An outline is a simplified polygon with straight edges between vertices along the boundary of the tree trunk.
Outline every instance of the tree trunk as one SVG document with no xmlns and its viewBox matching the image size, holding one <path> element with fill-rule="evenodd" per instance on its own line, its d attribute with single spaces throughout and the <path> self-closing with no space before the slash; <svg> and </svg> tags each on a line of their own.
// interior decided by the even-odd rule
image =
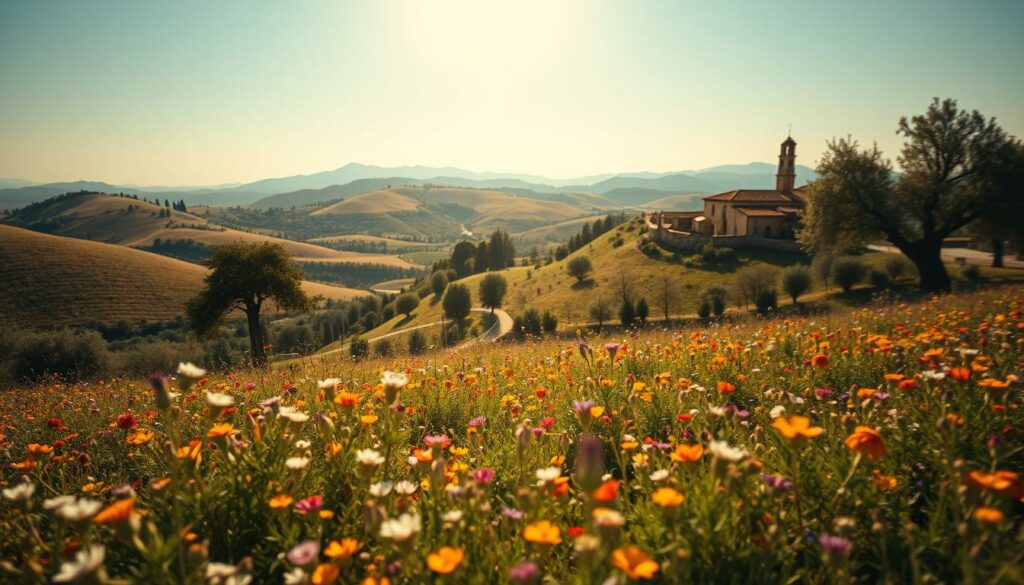
<svg viewBox="0 0 1024 585">
<path fill-rule="evenodd" d="M 1000 268 L 1004 267 L 1004 243 L 1002 239 L 998 237 L 993 237 L 991 240 L 993 257 L 991 266 L 995 268 Z"/>
<path fill-rule="evenodd" d="M 917 248 L 916 253 L 908 257 L 916 264 L 919 275 L 919 288 L 925 292 L 946 292 L 950 290 L 951 284 L 950 279 L 941 258 L 941 239 L 933 241 L 922 241 Z"/>
<path fill-rule="evenodd" d="M 254 367 L 259 367 L 265 365 L 267 361 L 267 357 L 264 348 L 264 336 L 260 321 L 259 308 L 256 306 L 251 306 L 246 309 L 252 361 Z"/>
</svg>

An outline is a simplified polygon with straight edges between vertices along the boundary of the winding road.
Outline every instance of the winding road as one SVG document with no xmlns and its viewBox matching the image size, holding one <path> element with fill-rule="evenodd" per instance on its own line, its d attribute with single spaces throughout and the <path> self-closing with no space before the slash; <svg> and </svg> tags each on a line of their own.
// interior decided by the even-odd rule
<svg viewBox="0 0 1024 585">
<path fill-rule="evenodd" d="M 478 337 L 461 344 L 456 348 L 460 349 L 483 341 L 496 341 L 511 332 L 513 327 L 513 320 L 507 312 L 501 309 L 494 309 L 493 313 L 497 318 L 496 324 Z M 372 343 L 380 340 L 410 332 L 416 330 L 434 327 L 442 324 L 441 320 L 404 328 L 371 338 L 367 338 L 367 342 Z M 319 353 L 314 355 L 323 356 L 346 351 L 347 347 L 342 347 Z M 475 307 L 470 311 L 481 313 L 490 313 L 491 309 L 480 307 Z"/>
</svg>

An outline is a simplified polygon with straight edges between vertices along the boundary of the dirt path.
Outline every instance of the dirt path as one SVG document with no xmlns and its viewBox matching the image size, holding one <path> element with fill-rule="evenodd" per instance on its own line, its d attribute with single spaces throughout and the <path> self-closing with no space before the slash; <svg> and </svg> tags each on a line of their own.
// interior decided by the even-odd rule
<svg viewBox="0 0 1024 585">
<path fill-rule="evenodd" d="M 502 338 L 512 330 L 513 320 L 505 310 L 495 309 L 494 314 L 498 320 L 498 327 L 492 327 L 484 334 L 478 338 L 458 346 L 463 347 L 479 341 L 493 341 Z M 371 338 L 366 339 L 370 343 L 416 330 L 428 328 L 440 325 L 443 321 L 436 321 L 428 323 L 404 328 Z M 344 346 L 339 348 L 319 353 L 314 355 L 324 356 L 348 350 Z M 490 313 L 490 309 L 481 307 L 471 308 L 471 312 Z"/>
</svg>

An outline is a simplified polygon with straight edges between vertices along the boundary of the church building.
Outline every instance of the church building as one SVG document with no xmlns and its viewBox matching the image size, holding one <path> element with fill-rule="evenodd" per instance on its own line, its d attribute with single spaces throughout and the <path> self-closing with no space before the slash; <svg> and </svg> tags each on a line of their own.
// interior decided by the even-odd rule
<svg viewBox="0 0 1024 585">
<path fill-rule="evenodd" d="M 761 238 L 791 240 L 795 238 L 800 212 L 806 205 L 806 185 L 796 189 L 795 142 L 790 136 L 781 145 L 775 189 L 737 189 L 703 198 L 704 211 L 682 212 L 659 212 L 653 215 L 655 229 L 707 237 L 746 236 Z"/>
</svg>

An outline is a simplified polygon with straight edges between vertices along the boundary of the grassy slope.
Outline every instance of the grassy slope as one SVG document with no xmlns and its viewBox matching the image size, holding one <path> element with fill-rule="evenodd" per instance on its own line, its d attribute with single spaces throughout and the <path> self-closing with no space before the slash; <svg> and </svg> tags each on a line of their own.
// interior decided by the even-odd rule
<svg viewBox="0 0 1024 585">
<path fill-rule="evenodd" d="M 445 244 L 403 240 L 392 238 L 360 234 L 350 234 L 348 235 L 342 235 L 318 238 L 314 238 L 308 241 L 314 243 L 325 242 L 330 243 L 353 242 L 373 243 L 377 244 L 384 243 L 390 248 L 409 249 L 415 248 L 432 249 L 447 245 Z"/>
<path fill-rule="evenodd" d="M 564 220 L 579 216 L 581 212 L 575 207 L 562 202 L 531 199 L 515 196 L 499 190 L 454 188 L 427 188 L 404 186 L 378 190 L 353 197 L 313 211 L 310 215 L 315 216 L 331 215 L 380 214 L 413 211 L 447 205 L 465 209 L 470 216 L 465 219 L 475 230 L 480 231 L 494 226 L 512 223 L 538 223 Z"/>
<path fill-rule="evenodd" d="M 316 245 L 273 237 L 267 235 L 223 228 L 195 215 L 171 210 L 171 217 L 160 218 L 157 214 L 162 208 L 154 204 L 128 198 L 106 195 L 84 195 L 63 199 L 20 214 L 13 219 L 19 224 L 30 228 L 42 221 L 60 221 L 60 227 L 55 230 L 46 229 L 49 233 L 132 247 L 150 246 L 158 238 L 166 240 L 189 239 L 211 246 L 220 245 L 237 241 L 269 241 L 283 245 L 296 259 L 349 263 L 370 263 L 409 268 L 414 266 L 394 255 L 380 255 L 338 251 Z M 128 210 L 129 206 L 135 207 L 133 211 Z"/>
<path fill-rule="evenodd" d="M 201 288 L 206 268 L 163 256 L 121 246 L 44 234 L 0 224 L 0 324 L 26 326 L 55 326 L 124 319 L 165 320 L 181 314 L 184 302 Z M 304 287 L 311 294 L 337 299 L 348 299 L 363 295 L 363 291 L 307 282 Z"/>
<path fill-rule="evenodd" d="M 808 260 L 801 254 L 751 249 L 737 250 L 738 261 L 732 265 L 715 269 L 689 268 L 675 262 L 667 254 L 661 259 L 653 259 L 640 252 L 637 246 L 640 219 L 634 219 L 602 236 L 563 260 L 536 270 L 531 267 L 514 267 L 501 272 L 508 282 L 508 292 L 503 306 L 513 317 L 527 307 L 553 311 L 563 327 L 572 327 L 582 323 L 590 323 L 589 309 L 600 295 L 611 299 L 614 308 L 612 322 L 617 322 L 620 275 L 625 275 L 634 300 L 643 297 L 648 301 L 652 320 L 664 318 L 660 299 L 664 280 L 667 279 L 673 292 L 669 312 L 674 316 L 692 315 L 697 311 L 701 290 L 712 285 L 730 286 L 736 268 L 754 263 L 765 263 L 778 269 Z M 441 301 L 432 294 L 422 300 L 412 319 L 394 318 L 365 335 L 372 337 L 405 327 L 436 321 L 442 317 Z M 587 281 L 580 285 L 565 270 L 570 259 L 581 255 L 590 256 L 594 269 Z M 988 280 L 1002 282 L 1024 280 L 1024 271 L 1011 269 L 984 269 L 983 273 Z M 469 287 L 474 300 L 474 305 L 478 305 L 478 285 L 484 275 L 478 274 L 459 281 Z M 890 254 L 873 253 L 862 256 L 867 265 L 880 267 Z M 825 294 L 822 285 L 816 282 L 807 296 L 813 298 Z M 617 248 L 611 242 L 621 233 L 625 242 Z M 789 302 L 780 291 L 779 303 Z M 950 274 L 955 274 L 955 267 L 949 266 Z"/>
<path fill-rule="evenodd" d="M 605 215 L 594 215 L 585 217 L 573 219 L 516 233 L 512 235 L 513 240 L 516 245 L 526 246 L 541 245 L 551 242 L 563 243 L 581 230 L 584 224 L 593 222 L 598 219 L 603 219 Z"/>
</svg>

